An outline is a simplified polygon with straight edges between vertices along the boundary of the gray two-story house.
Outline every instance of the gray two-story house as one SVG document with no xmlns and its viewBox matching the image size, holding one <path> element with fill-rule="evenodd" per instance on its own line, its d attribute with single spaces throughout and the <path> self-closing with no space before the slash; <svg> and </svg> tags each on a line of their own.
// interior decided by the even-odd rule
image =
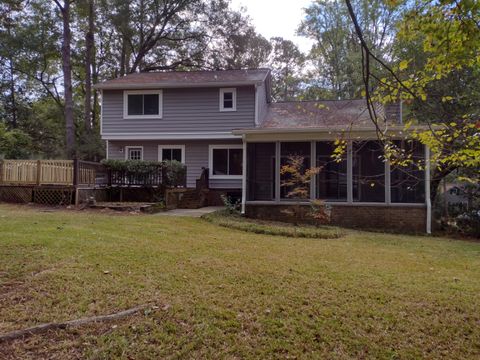
<svg viewBox="0 0 480 360">
<path fill-rule="evenodd" d="M 282 210 L 292 202 L 280 170 L 291 155 L 302 155 L 307 167 L 314 166 L 322 169 L 310 184 L 310 198 L 305 200 L 321 199 L 332 206 L 332 222 L 341 225 L 430 231 L 429 170 L 427 161 L 425 171 L 392 167 L 382 157 L 383 148 L 378 140 L 377 130 L 372 123 L 364 100 L 293 102 L 271 102 L 271 78 L 269 69 L 244 70 L 136 73 L 95 85 L 102 92 L 101 135 L 106 142 L 107 158 L 160 161 L 170 159 L 181 161 L 187 168 L 187 187 L 194 188 L 204 169 L 209 169 L 209 188 L 212 193 L 238 193 L 242 201 L 242 210 L 246 215 L 278 220 L 286 214 Z M 386 119 L 384 124 L 400 146 L 410 150 L 419 159 L 428 159 L 428 149 L 416 142 L 410 141 L 401 124 L 401 108 L 378 106 L 375 111 Z M 345 154 L 333 160 L 332 155 L 339 141 L 345 144 Z"/>
</svg>

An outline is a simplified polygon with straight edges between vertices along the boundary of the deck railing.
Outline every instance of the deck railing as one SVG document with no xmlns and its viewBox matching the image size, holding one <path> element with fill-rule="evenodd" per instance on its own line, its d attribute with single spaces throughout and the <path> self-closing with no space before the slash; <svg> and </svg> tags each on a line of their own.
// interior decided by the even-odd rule
<svg viewBox="0 0 480 360">
<path fill-rule="evenodd" d="M 129 187 L 155 187 L 159 186 L 176 187 L 186 187 L 186 171 L 184 171 L 182 179 L 176 176 L 172 177 L 167 166 L 164 163 L 152 164 L 146 169 L 136 169 L 132 171 L 111 169 L 101 163 L 78 160 L 0 160 L 0 185 L 55 185 L 83 187 L 104 186 Z"/>
<path fill-rule="evenodd" d="M 87 185 L 92 186 L 96 184 L 97 169 L 100 164 L 76 160 L 2 160 L 0 163 L 0 184 L 9 185 Z"/>
</svg>

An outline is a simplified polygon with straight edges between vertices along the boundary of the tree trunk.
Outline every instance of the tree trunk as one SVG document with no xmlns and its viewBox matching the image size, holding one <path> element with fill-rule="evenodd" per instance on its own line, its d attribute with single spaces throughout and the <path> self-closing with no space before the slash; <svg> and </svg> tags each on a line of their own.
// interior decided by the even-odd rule
<svg viewBox="0 0 480 360">
<path fill-rule="evenodd" d="M 92 93 L 92 59 L 94 43 L 94 7 L 93 0 L 88 0 L 88 30 L 86 34 L 85 42 L 86 46 L 85 65 L 85 95 L 84 112 L 84 116 L 85 130 L 90 131 L 92 127 Z"/>
<path fill-rule="evenodd" d="M 70 0 L 64 0 L 62 7 L 58 1 L 55 1 L 61 12 L 63 24 L 62 58 L 62 65 L 64 80 L 64 95 L 65 99 L 64 112 L 66 128 L 66 148 L 68 158 L 73 158 L 75 154 L 75 130 L 74 125 L 73 102 L 72 77 L 71 56 L 71 40 L 70 17 Z"/>
<path fill-rule="evenodd" d="M 9 64 L 10 86 L 10 90 L 11 112 L 11 117 L 12 115 L 11 124 L 12 128 L 16 128 L 17 126 L 17 106 L 16 101 L 15 80 L 14 75 L 13 56 L 12 56 L 7 60 L 9 60 Z M 7 27 L 8 31 L 8 35 L 11 36 L 11 31 L 10 26 Z"/>
<path fill-rule="evenodd" d="M 14 73 L 13 64 L 13 60 L 11 57 L 9 60 L 10 82 L 10 86 L 11 108 L 11 114 L 12 118 L 11 123 L 12 128 L 16 128 L 17 126 L 17 106 L 16 99 L 15 84 Z"/>
</svg>

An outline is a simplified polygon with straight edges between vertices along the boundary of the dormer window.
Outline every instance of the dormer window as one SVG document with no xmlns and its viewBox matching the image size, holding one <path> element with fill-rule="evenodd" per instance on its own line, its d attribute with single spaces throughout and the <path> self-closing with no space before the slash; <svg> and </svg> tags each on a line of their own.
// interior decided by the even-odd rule
<svg viewBox="0 0 480 360">
<path fill-rule="evenodd" d="M 160 90 L 150 91 L 143 90 L 139 91 L 124 91 L 124 119 L 161 118 L 162 116 L 162 91 Z"/>
<path fill-rule="evenodd" d="M 236 89 L 234 88 L 221 88 L 220 91 L 220 111 L 236 111 Z"/>
</svg>

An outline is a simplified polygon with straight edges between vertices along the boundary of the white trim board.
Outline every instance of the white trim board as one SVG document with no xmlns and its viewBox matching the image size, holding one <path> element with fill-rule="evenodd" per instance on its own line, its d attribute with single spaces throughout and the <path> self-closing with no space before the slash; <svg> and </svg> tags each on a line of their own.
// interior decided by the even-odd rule
<svg viewBox="0 0 480 360">
<path fill-rule="evenodd" d="M 133 140 L 131 141 L 140 140 L 204 140 L 202 139 L 214 140 L 218 139 L 219 140 L 236 139 L 241 140 L 241 136 L 236 136 L 229 132 L 194 132 L 190 133 L 184 132 L 178 133 L 119 133 L 101 134 L 103 140 Z"/>
<path fill-rule="evenodd" d="M 158 161 L 163 161 L 162 152 L 163 149 L 180 149 L 181 151 L 181 161 L 184 165 L 185 163 L 185 145 L 183 144 L 170 145 L 166 144 L 160 144 L 162 145 L 158 145 Z"/>
</svg>

